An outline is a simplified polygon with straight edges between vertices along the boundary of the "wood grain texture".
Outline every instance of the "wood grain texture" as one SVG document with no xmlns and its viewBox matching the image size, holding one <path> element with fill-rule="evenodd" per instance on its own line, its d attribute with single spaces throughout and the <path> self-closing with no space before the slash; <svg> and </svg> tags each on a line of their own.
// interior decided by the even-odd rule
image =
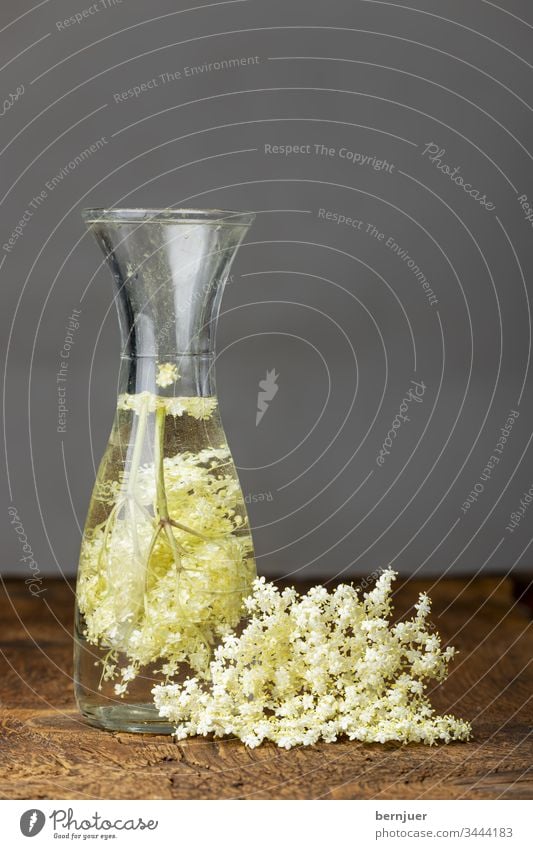
<svg viewBox="0 0 533 849">
<path fill-rule="evenodd" d="M 83 799 L 201 798 L 306 799 L 441 799 L 533 798 L 533 721 L 532 628 L 526 605 L 522 605 L 508 579 L 488 578 L 467 581 L 409 582 L 399 589 L 394 599 L 398 614 L 407 611 L 421 589 L 428 590 L 433 600 L 433 620 L 444 637 L 460 650 L 448 681 L 436 689 L 431 698 L 440 712 L 452 712 L 472 721 L 475 735 L 473 742 L 439 747 L 376 745 L 342 742 L 284 751 L 268 743 L 252 751 L 236 741 L 199 738 L 178 742 L 169 737 L 103 732 L 85 725 L 75 710 L 71 685 L 73 586 L 58 581 L 46 580 L 46 593 L 34 599 L 21 581 L 5 581 L 0 600 L 2 635 L 0 642 L 0 798 Z"/>
</svg>

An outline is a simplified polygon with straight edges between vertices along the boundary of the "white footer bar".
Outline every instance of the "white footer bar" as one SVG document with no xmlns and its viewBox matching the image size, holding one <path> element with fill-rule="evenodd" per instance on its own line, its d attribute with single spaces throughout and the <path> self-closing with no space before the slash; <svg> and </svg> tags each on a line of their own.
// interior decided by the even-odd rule
<svg viewBox="0 0 533 849">
<path fill-rule="evenodd" d="M 34 848 L 77 844 L 82 845 L 122 847 L 172 846 L 178 849 L 312 849 L 357 849 L 399 847 L 418 848 L 508 847 L 512 849 L 531 849 L 533 845 L 533 829 L 530 823 L 533 806 L 529 801 L 395 801 L 270 801 L 240 800 L 194 801 L 184 800 L 86 801 L 7 800 L 0 802 L 1 828 L 0 843 L 7 848 L 23 846 Z"/>
</svg>

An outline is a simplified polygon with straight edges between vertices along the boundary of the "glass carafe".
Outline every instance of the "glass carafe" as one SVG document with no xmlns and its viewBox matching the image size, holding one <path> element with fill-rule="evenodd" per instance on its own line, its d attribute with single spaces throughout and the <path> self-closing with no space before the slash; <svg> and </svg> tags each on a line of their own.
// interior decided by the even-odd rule
<svg viewBox="0 0 533 849">
<path fill-rule="evenodd" d="M 244 500 L 219 413 L 214 378 L 213 338 L 222 292 L 233 259 L 254 215 L 211 210 L 88 210 L 82 216 L 103 250 L 114 279 L 122 340 L 122 351 L 118 403 L 111 434 L 98 471 L 82 541 L 76 595 L 74 690 L 80 711 L 89 722 L 105 729 L 165 733 L 173 729 L 157 715 L 151 693 L 153 685 L 193 675 L 207 678 L 214 649 L 227 629 L 239 625 L 255 573 L 253 547 Z"/>
</svg>

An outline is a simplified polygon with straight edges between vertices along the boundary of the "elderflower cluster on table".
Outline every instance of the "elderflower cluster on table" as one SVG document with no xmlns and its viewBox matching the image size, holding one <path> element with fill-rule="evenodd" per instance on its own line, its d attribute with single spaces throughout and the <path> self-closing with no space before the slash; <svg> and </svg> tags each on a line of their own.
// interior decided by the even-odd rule
<svg viewBox="0 0 533 849">
<path fill-rule="evenodd" d="M 321 585 L 300 596 L 293 588 L 281 591 L 261 577 L 254 582 L 252 595 L 244 601 L 250 619 L 241 634 L 230 632 L 223 637 L 210 666 L 210 680 L 191 678 L 184 682 L 156 686 L 152 693 L 161 716 L 176 724 L 176 736 L 180 739 L 193 735 L 236 736 L 252 748 L 269 739 L 282 748 L 334 741 L 343 736 L 365 742 L 419 742 L 429 744 L 469 739 L 471 731 L 468 723 L 451 715 L 437 716 L 425 692 L 428 682 L 445 680 L 449 662 L 456 652 L 450 647 L 443 649 L 439 635 L 429 629 L 430 600 L 422 594 L 411 619 L 391 624 L 391 586 L 396 574 L 390 568 L 381 574 L 374 589 L 361 597 L 353 585 L 340 585 L 331 592 Z"/>
</svg>

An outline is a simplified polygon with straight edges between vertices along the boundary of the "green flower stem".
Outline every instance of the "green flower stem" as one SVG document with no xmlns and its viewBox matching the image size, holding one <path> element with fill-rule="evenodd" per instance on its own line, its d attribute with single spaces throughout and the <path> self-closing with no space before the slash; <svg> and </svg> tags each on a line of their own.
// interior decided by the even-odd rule
<svg viewBox="0 0 533 849">
<path fill-rule="evenodd" d="M 181 549 L 177 542 L 172 529 L 176 528 L 205 540 L 211 540 L 208 536 L 176 520 L 172 519 L 169 512 L 164 479 L 164 440 L 166 408 L 162 405 L 156 407 L 155 418 L 154 458 L 155 478 L 155 503 L 154 507 L 157 519 L 157 524 L 149 546 L 146 562 L 148 574 L 151 557 L 160 532 L 164 530 L 171 548 L 176 569 L 179 575 L 183 568 L 181 561 Z"/>
<path fill-rule="evenodd" d="M 131 460 L 127 488 L 127 495 L 135 498 L 135 489 L 142 451 L 146 430 L 148 415 L 148 407 L 149 397 L 142 400 L 138 416 L 138 421 Z"/>
<path fill-rule="evenodd" d="M 127 509 L 129 514 L 131 529 L 133 538 L 134 559 L 142 569 L 144 564 L 141 556 L 137 528 L 135 513 L 135 502 L 136 498 L 135 491 L 146 431 L 148 416 L 148 397 L 142 403 L 139 411 L 138 420 L 128 479 L 126 495 Z"/>
<path fill-rule="evenodd" d="M 168 540 L 172 551 L 178 577 L 183 570 L 180 553 L 180 549 L 174 535 L 173 526 L 203 538 L 203 535 L 171 519 L 168 508 L 164 478 L 164 436 L 166 411 L 164 406 L 156 407 L 155 422 L 154 463 L 155 467 L 156 499 L 155 509 L 159 522 L 150 546 L 150 557 L 159 533 L 163 528 Z M 193 625 L 195 631 L 208 650 L 211 648 L 209 640 L 200 626 Z M 178 605 L 181 607 L 178 593 Z"/>
<path fill-rule="evenodd" d="M 180 522 L 173 519 L 169 519 L 170 524 L 174 527 L 185 532 L 196 536 L 204 540 L 209 542 L 213 540 L 213 538 L 197 530 L 193 529 L 186 525 Z"/>
</svg>

